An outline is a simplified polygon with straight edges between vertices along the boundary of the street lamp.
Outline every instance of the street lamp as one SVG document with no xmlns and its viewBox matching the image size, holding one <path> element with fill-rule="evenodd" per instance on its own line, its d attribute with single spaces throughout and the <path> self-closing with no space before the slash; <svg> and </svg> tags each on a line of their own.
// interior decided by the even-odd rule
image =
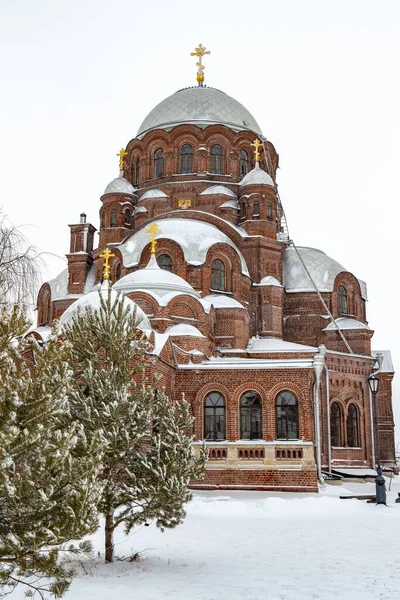
<svg viewBox="0 0 400 600">
<path fill-rule="evenodd" d="M 378 427 L 377 404 L 376 400 L 379 384 L 379 378 L 373 374 L 368 378 L 368 384 L 373 397 L 373 405 L 375 438 L 377 469 L 377 476 L 375 480 L 376 486 L 376 504 L 386 504 L 386 497 L 385 480 L 383 476 L 380 461 L 380 453 L 379 436 Z"/>
</svg>

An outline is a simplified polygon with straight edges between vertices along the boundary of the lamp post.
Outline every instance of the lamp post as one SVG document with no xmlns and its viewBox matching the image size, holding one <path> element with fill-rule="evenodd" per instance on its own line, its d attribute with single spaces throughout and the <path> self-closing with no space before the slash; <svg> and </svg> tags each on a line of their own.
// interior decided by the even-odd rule
<svg viewBox="0 0 400 600">
<path fill-rule="evenodd" d="M 375 480 L 376 486 L 376 504 L 386 504 L 386 497 L 385 480 L 383 476 L 380 461 L 380 453 L 379 436 L 378 427 L 377 404 L 376 400 L 379 384 L 379 378 L 373 374 L 368 379 L 368 384 L 373 397 L 373 410 L 374 418 L 375 440 L 376 452 L 377 472 L 377 476 Z"/>
</svg>

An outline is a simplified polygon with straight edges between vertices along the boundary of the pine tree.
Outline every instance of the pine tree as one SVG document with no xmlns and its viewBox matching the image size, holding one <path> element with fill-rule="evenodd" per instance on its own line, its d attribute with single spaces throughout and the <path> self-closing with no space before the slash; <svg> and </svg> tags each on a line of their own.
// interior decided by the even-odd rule
<svg viewBox="0 0 400 600">
<path fill-rule="evenodd" d="M 65 360 L 65 348 L 61 343 L 55 330 L 43 348 L 33 339 L 24 342 L 16 340 L 27 328 L 27 322 L 20 308 L 14 307 L 0 310 L 0 578 L 0 588 L 9 593 L 17 584 L 25 584 L 29 595 L 39 594 L 43 599 L 49 592 L 58 598 L 67 590 L 73 572 L 58 560 L 61 550 L 80 550 L 70 544 L 70 540 L 79 539 L 95 530 L 98 525 L 96 502 L 101 486 L 98 480 L 100 465 L 95 434 L 87 443 L 83 426 L 70 420 L 68 397 L 74 384 L 72 374 Z M 89 550 L 88 543 L 82 543 L 79 549 Z"/>
<path fill-rule="evenodd" d="M 147 339 L 137 330 L 136 315 L 123 299 L 108 291 L 103 298 L 101 291 L 99 308 L 95 310 L 90 306 L 79 312 L 66 327 L 65 334 L 70 343 L 71 352 L 70 363 L 79 384 L 71 398 L 72 418 L 83 424 L 88 440 L 101 429 L 103 471 L 101 476 L 104 487 L 98 506 L 105 519 L 105 560 L 112 563 L 114 555 L 113 535 L 117 526 L 124 523 L 126 533 L 139 524 L 155 518 L 159 527 L 173 527 L 182 522 L 185 515 L 184 505 L 191 497 L 186 485 L 191 477 L 201 477 L 205 458 L 196 459 L 191 446 L 193 421 L 186 401 L 172 403 L 162 391 L 156 391 L 154 382 L 145 378 L 146 353 L 148 349 Z"/>
</svg>

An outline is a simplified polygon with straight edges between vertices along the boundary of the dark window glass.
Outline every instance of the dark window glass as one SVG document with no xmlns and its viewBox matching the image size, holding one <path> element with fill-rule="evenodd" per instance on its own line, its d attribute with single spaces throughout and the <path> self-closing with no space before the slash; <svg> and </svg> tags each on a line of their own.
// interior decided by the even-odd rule
<svg viewBox="0 0 400 600">
<path fill-rule="evenodd" d="M 298 405 L 296 396 L 291 391 L 283 391 L 276 397 L 276 421 L 277 439 L 289 440 L 294 439 L 298 439 L 299 434 L 298 431 Z"/>
<path fill-rule="evenodd" d="M 190 144 L 186 144 L 181 147 L 180 154 L 180 174 L 188 174 L 193 172 L 193 149 Z"/>
<path fill-rule="evenodd" d="M 357 409 L 354 404 L 350 404 L 348 408 L 347 419 L 347 447 L 359 447 L 358 419 Z"/>
<path fill-rule="evenodd" d="M 154 156 L 154 178 L 156 178 L 163 177 L 164 173 L 164 161 L 163 150 L 160 148 L 155 151 Z"/>
<path fill-rule="evenodd" d="M 116 270 L 116 274 L 115 276 L 117 282 L 121 277 L 121 266 L 122 265 L 118 264 Z"/>
<path fill-rule="evenodd" d="M 157 259 L 157 262 L 160 268 L 167 271 L 172 272 L 172 260 L 170 256 L 169 255 L 163 254 L 164 255 L 160 255 Z"/>
<path fill-rule="evenodd" d="M 342 446 L 341 418 L 341 409 L 338 403 L 334 402 L 331 406 L 330 413 L 330 418 L 331 440 L 331 445 L 339 447 Z"/>
<path fill-rule="evenodd" d="M 259 219 L 260 215 L 260 206 L 258 201 L 255 201 L 253 204 L 253 218 L 255 219 Z"/>
<path fill-rule="evenodd" d="M 220 145 L 214 144 L 211 149 L 211 173 L 216 174 L 222 174 L 224 171 L 224 164 L 223 149 Z"/>
<path fill-rule="evenodd" d="M 272 207 L 271 203 L 268 203 L 267 206 L 267 219 L 272 220 Z"/>
<path fill-rule="evenodd" d="M 205 430 L 204 435 L 207 440 L 225 440 L 225 400 L 221 393 L 217 392 L 211 392 L 206 397 L 204 403 L 204 424 Z"/>
<path fill-rule="evenodd" d="M 136 161 L 135 168 L 135 185 L 139 185 L 140 177 L 140 160 L 139 157 Z"/>
<path fill-rule="evenodd" d="M 343 286 L 339 286 L 338 289 L 338 312 L 344 314 L 348 314 L 348 309 L 347 294 L 346 290 Z"/>
<path fill-rule="evenodd" d="M 225 289 L 225 265 L 221 260 L 217 259 L 212 262 L 212 280 L 211 285 L 212 289 L 224 291 Z"/>
<path fill-rule="evenodd" d="M 130 209 L 126 209 L 124 215 L 125 213 L 125 224 L 130 225 L 131 221 L 131 213 Z"/>
<path fill-rule="evenodd" d="M 111 224 L 112 226 L 117 224 L 117 210 L 115 209 L 114 208 L 111 212 Z"/>
<path fill-rule="evenodd" d="M 250 391 L 242 395 L 240 403 L 241 413 L 241 439 L 250 440 L 262 438 L 261 419 L 261 399 L 257 393 Z"/>
<path fill-rule="evenodd" d="M 105 226 L 105 215 L 103 211 L 101 218 L 101 227 L 104 228 Z"/>
<path fill-rule="evenodd" d="M 243 201 L 240 205 L 240 218 L 243 219 L 245 218 L 246 214 L 245 205 Z"/>
<path fill-rule="evenodd" d="M 248 173 L 249 167 L 249 157 L 247 151 L 241 149 L 240 154 L 240 177 L 242 178 Z"/>
</svg>

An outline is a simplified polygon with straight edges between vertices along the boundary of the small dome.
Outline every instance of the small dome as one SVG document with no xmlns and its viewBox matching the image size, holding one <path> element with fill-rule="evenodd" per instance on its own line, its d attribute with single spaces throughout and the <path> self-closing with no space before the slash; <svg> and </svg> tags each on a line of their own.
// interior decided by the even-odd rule
<svg viewBox="0 0 400 600">
<path fill-rule="evenodd" d="M 275 277 L 271 276 L 267 276 L 263 278 L 258 285 L 261 286 L 268 286 L 283 287 L 280 283 Z"/>
<path fill-rule="evenodd" d="M 172 326 L 167 329 L 165 333 L 172 337 L 177 336 L 205 337 L 197 328 L 189 324 L 184 323 L 180 323 Z"/>
<path fill-rule="evenodd" d="M 221 204 L 219 208 L 231 208 L 236 210 L 240 209 L 239 208 L 237 200 L 229 200 Z"/>
<path fill-rule="evenodd" d="M 74 315 L 79 311 L 83 311 L 90 306 L 95 311 L 100 310 L 100 294 L 106 301 L 108 296 L 108 282 L 104 281 L 101 288 L 88 293 L 82 296 L 72 304 L 68 308 L 62 315 L 60 319 L 61 324 L 65 326 L 71 324 Z M 136 314 L 137 324 L 138 328 L 142 330 L 147 330 L 151 329 L 150 323 L 142 309 L 131 300 L 128 298 L 124 297 L 124 307 L 126 307 Z M 111 294 L 111 302 L 114 302 L 120 295 L 112 289 Z"/>
<path fill-rule="evenodd" d="M 235 198 L 237 198 L 236 194 L 230 190 L 230 189 L 223 185 L 216 185 L 206 188 L 202 193 L 201 191 L 200 196 L 206 195 L 210 195 L 219 194 L 226 195 Z"/>
<path fill-rule="evenodd" d="M 171 293 L 178 294 L 187 294 L 193 297 L 199 298 L 200 294 L 193 289 L 191 285 L 182 278 L 170 272 L 159 267 L 154 254 L 152 254 L 148 265 L 144 268 L 128 274 L 115 283 L 113 287 L 114 290 L 122 291 L 126 294 L 136 291 L 142 291 L 147 292 L 159 299 Z"/>
<path fill-rule="evenodd" d="M 355 330 L 359 329 L 364 330 L 370 330 L 370 328 L 364 323 L 352 318 L 340 317 L 335 320 L 335 321 L 340 330 Z M 323 331 L 331 331 L 338 330 L 334 322 L 331 322 Z"/>
<path fill-rule="evenodd" d="M 156 188 L 157 189 L 152 189 L 148 190 L 143 194 L 139 200 L 140 201 L 149 198 L 161 198 L 161 197 L 165 198 L 169 197 L 161 190 Z"/>
<path fill-rule="evenodd" d="M 202 128 L 212 124 L 222 124 L 236 131 L 249 130 L 261 136 L 260 127 L 254 118 L 246 108 L 236 100 L 218 89 L 202 86 L 196 86 L 179 90 L 156 105 L 142 123 L 138 130 L 137 137 L 142 137 L 148 132 L 155 129 L 162 129 L 169 130 L 181 124 L 192 124 Z"/>
<path fill-rule="evenodd" d="M 135 193 L 135 189 L 130 182 L 120 175 L 119 177 L 110 182 L 106 188 L 104 194 L 118 193 L 129 194 L 131 195 Z"/>
<path fill-rule="evenodd" d="M 250 172 L 246 174 L 240 183 L 240 187 L 243 187 L 247 185 L 265 185 L 274 186 L 274 182 L 270 176 L 267 172 L 260 168 L 259 164 L 257 161 L 255 168 L 250 171 Z"/>
<path fill-rule="evenodd" d="M 240 303 L 233 298 L 222 294 L 213 294 L 202 298 L 201 303 L 209 306 L 213 305 L 215 309 L 224 308 L 239 308 L 244 309 L 245 307 Z"/>
</svg>

